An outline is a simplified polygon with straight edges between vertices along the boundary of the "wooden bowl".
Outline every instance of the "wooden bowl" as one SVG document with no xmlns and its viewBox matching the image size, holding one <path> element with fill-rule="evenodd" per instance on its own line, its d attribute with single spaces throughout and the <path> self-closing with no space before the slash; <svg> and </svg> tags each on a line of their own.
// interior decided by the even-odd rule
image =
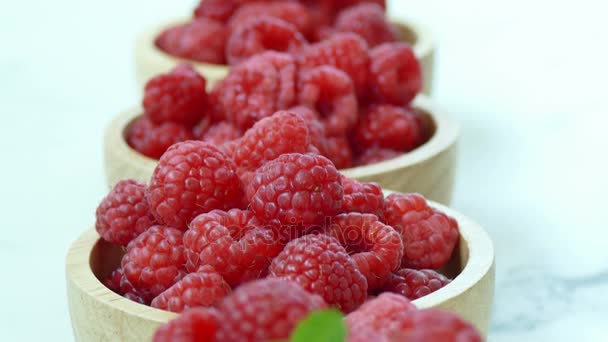
<svg viewBox="0 0 608 342">
<path fill-rule="evenodd" d="M 149 79 L 159 74 L 167 72 L 182 62 L 190 62 L 206 79 L 210 88 L 218 81 L 224 78 L 228 72 L 228 65 L 222 65 L 197 62 L 172 56 L 166 53 L 157 47 L 155 43 L 158 35 L 168 28 L 184 22 L 183 21 L 174 21 L 146 31 L 141 34 L 137 37 L 135 48 L 136 78 L 139 86 L 141 90 Z M 433 79 L 434 57 L 435 49 L 433 40 L 428 30 L 416 22 L 399 19 L 391 19 L 401 31 L 404 40 L 413 45 L 414 50 L 420 61 L 423 70 L 424 80 L 424 93 L 429 94 L 431 93 Z"/>
<path fill-rule="evenodd" d="M 433 133 L 430 140 L 416 149 L 393 159 L 367 166 L 357 167 L 341 170 L 345 175 L 364 181 L 373 181 L 379 183 L 383 188 L 392 189 L 403 192 L 417 192 L 429 199 L 446 204 L 450 203 L 455 176 L 457 157 L 457 141 L 459 134 L 459 126 L 434 105 L 427 97 L 420 95 L 415 100 L 413 105 L 425 114 Z M 134 119 L 141 115 L 141 109 L 132 109 L 116 117 L 107 128 L 105 138 L 104 148 L 106 177 L 108 185 L 112 187 L 118 181 L 124 179 L 136 179 L 147 183 L 158 161 L 149 158 L 132 149 L 126 142 L 125 133 Z"/>
<path fill-rule="evenodd" d="M 89 229 L 70 248 L 66 261 L 67 292 L 69 308 L 76 341 L 149 341 L 154 332 L 159 325 L 174 318 L 177 314 L 142 305 L 119 296 L 104 286 L 100 280 L 105 278 L 119 265 L 123 250 L 100 239 L 95 229 Z M 486 232 L 477 224 L 463 215 L 433 202 L 433 206 L 456 218 L 460 225 L 460 242 L 451 259 L 441 272 L 455 279 L 445 287 L 413 302 L 420 308 L 434 307 L 457 313 L 475 325 L 483 335 L 487 336 L 494 289 L 494 254 L 492 242 Z"/>
</svg>

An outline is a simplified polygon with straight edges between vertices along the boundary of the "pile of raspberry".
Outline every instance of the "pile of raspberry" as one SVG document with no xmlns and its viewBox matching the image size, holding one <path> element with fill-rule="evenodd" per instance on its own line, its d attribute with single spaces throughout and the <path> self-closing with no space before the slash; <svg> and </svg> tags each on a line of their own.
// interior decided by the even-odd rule
<svg viewBox="0 0 608 342">
<path fill-rule="evenodd" d="M 385 197 L 380 186 L 351 179 L 340 174 L 332 161 L 320 154 L 314 144 L 316 129 L 296 111 L 279 111 L 254 124 L 240 140 L 218 146 L 210 141 L 190 140 L 174 144 L 161 156 L 148 185 L 130 179 L 119 181 L 96 210 L 96 230 L 104 241 L 125 247 L 121 263 L 104 281 L 107 287 L 128 299 L 160 309 L 179 312 L 192 308 L 206 308 L 168 325 L 159 334 L 183 333 L 189 324 L 198 332 L 213 333 L 221 341 L 262 341 L 286 338 L 294 325 L 311 311 L 328 306 L 349 314 L 351 324 L 360 328 L 351 331 L 353 342 L 365 333 L 391 338 L 399 334 L 425 334 L 430 325 L 455 333 L 451 325 L 470 327 L 458 319 L 438 314 L 400 312 L 397 318 L 385 318 L 386 306 L 397 305 L 412 306 L 408 302 L 438 290 L 451 281 L 436 271 L 447 264 L 460 239 L 457 221 L 429 204 L 421 195 L 395 193 Z"/>
<path fill-rule="evenodd" d="M 205 63 L 234 65 L 255 54 L 269 50 L 296 53 L 312 44 L 329 38 L 336 34 L 347 32 L 359 35 L 372 47 L 385 43 L 402 40 L 399 31 L 385 16 L 385 0 L 310 0 L 294 1 L 272 0 L 202 0 L 194 11 L 193 18 L 188 22 L 171 27 L 160 33 L 156 40 L 156 46 L 168 54 L 182 58 Z"/>
<path fill-rule="evenodd" d="M 246 144 L 253 148 L 259 139 L 265 139 L 272 144 L 259 143 L 258 149 L 273 145 L 280 135 L 274 130 L 260 134 L 262 120 L 282 111 L 294 112 L 299 118 L 288 138 L 310 145 L 311 150 L 293 150 L 288 152 L 317 152 L 327 157 L 340 169 L 371 164 L 397 157 L 418 147 L 427 141 L 432 133 L 425 115 L 412 107 L 411 102 L 421 89 L 420 66 L 410 46 L 397 42 L 382 43 L 371 49 L 363 38 L 353 33 L 337 33 L 320 42 L 308 45 L 295 55 L 283 52 L 265 51 L 251 56 L 231 68 L 227 76 L 207 92 L 205 79 L 189 64 L 183 64 L 166 74 L 159 75 L 148 82 L 145 87 L 143 103 L 144 114 L 132 123 L 126 133 L 126 138 L 130 146 L 146 156 L 157 159 L 174 143 L 189 140 L 199 140 L 212 143 L 234 159 L 239 166 L 251 151 L 235 150 L 235 146 Z M 303 121 L 308 131 L 308 137 L 304 137 L 300 126 Z M 278 144 L 292 144 L 285 141 Z"/>
</svg>

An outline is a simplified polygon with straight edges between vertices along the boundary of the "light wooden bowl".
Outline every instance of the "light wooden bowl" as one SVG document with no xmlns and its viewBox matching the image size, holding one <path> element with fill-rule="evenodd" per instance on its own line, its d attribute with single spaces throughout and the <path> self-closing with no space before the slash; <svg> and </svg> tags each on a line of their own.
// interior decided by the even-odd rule
<svg viewBox="0 0 608 342">
<path fill-rule="evenodd" d="M 430 140 L 416 149 L 393 159 L 367 166 L 358 167 L 340 170 L 350 177 L 364 181 L 373 181 L 379 183 L 383 188 L 392 189 L 403 192 L 417 192 L 429 199 L 446 204 L 450 204 L 456 170 L 457 156 L 457 141 L 460 130 L 458 125 L 447 116 L 426 97 L 421 95 L 415 99 L 414 106 L 426 114 L 429 122 L 434 131 Z M 141 114 L 141 109 L 132 109 L 116 117 L 107 128 L 104 145 L 105 167 L 107 183 L 111 187 L 121 179 L 133 179 L 148 182 L 156 165 L 157 161 L 141 154 L 134 150 L 126 143 L 125 134 L 131 122 Z"/>
<path fill-rule="evenodd" d="M 173 26 L 185 22 L 183 21 L 173 21 L 146 31 L 141 34 L 137 37 L 135 48 L 136 79 L 141 90 L 147 81 L 151 78 L 159 74 L 167 72 L 182 62 L 190 62 L 206 79 L 210 88 L 218 81 L 224 78 L 228 71 L 228 66 L 224 65 L 212 64 L 197 62 L 172 56 L 159 49 L 155 43 L 157 37 L 166 29 Z M 397 26 L 400 30 L 405 41 L 413 45 L 416 54 L 420 60 L 424 76 L 424 93 L 430 94 L 432 90 L 435 48 L 433 38 L 429 32 L 424 26 L 412 21 L 400 19 L 391 19 Z"/>
<path fill-rule="evenodd" d="M 119 265 L 123 250 L 100 239 L 95 230 L 90 228 L 70 248 L 66 261 L 67 292 L 69 308 L 76 341 L 149 341 L 154 332 L 159 325 L 174 318 L 176 314 L 139 304 L 117 295 L 103 285 L 99 279 L 103 279 Z M 433 202 L 434 207 L 441 209 L 458 220 L 460 225 L 460 242 L 451 259 L 442 272 L 455 279 L 445 287 L 413 302 L 420 308 L 435 307 L 454 312 L 473 323 L 483 335 L 487 335 L 494 291 L 494 254 L 492 242 L 486 232 L 477 224 L 463 215 Z"/>
</svg>

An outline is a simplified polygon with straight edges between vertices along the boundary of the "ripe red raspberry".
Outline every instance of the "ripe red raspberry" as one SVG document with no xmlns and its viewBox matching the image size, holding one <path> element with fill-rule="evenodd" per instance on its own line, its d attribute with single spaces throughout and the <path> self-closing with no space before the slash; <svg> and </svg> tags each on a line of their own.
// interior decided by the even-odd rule
<svg viewBox="0 0 608 342">
<path fill-rule="evenodd" d="M 353 130 L 352 136 L 354 143 L 358 149 L 365 150 L 374 147 L 408 152 L 421 144 L 423 136 L 422 128 L 417 118 L 417 113 L 408 109 L 391 105 L 372 105 L 365 110 L 359 121 Z"/>
<path fill-rule="evenodd" d="M 364 93 L 367 88 L 369 73 L 369 65 L 370 61 L 367 43 L 358 35 L 351 33 L 338 33 L 323 41 L 310 45 L 302 50 L 298 55 L 298 64 L 303 69 L 307 69 L 325 65 L 333 66 L 349 75 L 358 94 Z"/>
<path fill-rule="evenodd" d="M 287 340 L 298 323 L 311 313 L 318 310 L 323 309 L 327 306 L 323 299 L 317 295 L 309 293 L 293 282 L 279 279 L 264 279 L 251 282 L 237 288 L 233 293 L 222 301 L 219 307 L 224 316 L 218 340 L 225 341 L 243 341 L 258 342 Z"/>
<path fill-rule="evenodd" d="M 280 19 L 267 16 L 263 16 L 255 18 L 251 18 L 237 27 L 235 31 L 229 37 L 226 47 L 226 54 L 229 65 L 235 65 L 252 56 L 268 50 L 293 53 L 299 50 L 304 46 L 307 45 L 307 41 L 294 25 Z"/>
<path fill-rule="evenodd" d="M 110 192 L 101 202 L 97 208 L 96 213 L 96 230 L 105 241 L 121 245 L 126 245 L 138 235 L 153 225 L 154 220 L 145 197 L 145 193 L 147 186 L 134 180 L 123 180 L 118 182 Z"/>
<path fill-rule="evenodd" d="M 241 173 L 248 171 L 254 171 L 265 163 L 276 158 L 285 153 L 305 153 L 309 150 L 311 143 L 307 125 L 301 117 L 294 113 L 286 111 L 280 111 L 267 118 L 263 119 L 258 122 L 244 134 L 238 143 L 233 155 L 234 160 Z"/>
<path fill-rule="evenodd" d="M 417 270 L 404 268 L 394 272 L 389 281 L 385 284 L 384 291 L 394 292 L 402 295 L 411 300 L 414 300 L 436 291 L 450 283 L 450 279 L 435 271 L 426 269 L 427 270 Z"/>
<path fill-rule="evenodd" d="M 205 79 L 201 76 L 188 64 L 181 64 L 169 73 L 160 75 L 152 79 L 146 84 L 143 105 L 147 117 L 152 121 L 158 124 L 166 122 L 175 122 L 189 125 L 193 125 L 199 121 L 204 114 L 207 104 L 206 83 Z"/>
<path fill-rule="evenodd" d="M 222 110 L 226 115 L 228 120 L 243 130 L 250 128 L 254 123 L 273 114 L 280 109 L 291 107 L 295 103 L 296 73 L 296 67 L 293 57 L 287 54 L 275 52 L 267 52 L 255 56 L 236 66 L 231 68 L 229 73 L 225 79 L 219 83 L 215 91 L 218 97 L 218 102 Z"/>
<path fill-rule="evenodd" d="M 200 18 L 190 22 L 169 28 L 160 34 L 156 40 L 156 46 L 160 49 L 169 54 L 174 56 L 199 62 L 217 64 L 225 64 L 225 48 L 228 37 L 228 31 L 221 22 L 205 18 Z"/>
<path fill-rule="evenodd" d="M 260 167 L 256 172 L 247 190 L 251 210 L 263 221 L 271 223 L 275 226 L 281 226 L 280 230 L 288 229 L 293 226 L 303 225 L 305 226 L 322 224 L 327 217 L 332 217 L 338 213 L 342 205 L 343 189 L 340 179 L 340 175 L 334 165 L 326 158 L 320 155 L 291 153 L 284 154 Z"/>
<path fill-rule="evenodd" d="M 480 342 L 484 340 L 472 325 L 453 313 L 442 311 L 435 309 L 424 309 L 410 312 L 405 318 L 387 330 L 386 334 L 391 341 L 421 342 L 424 341 L 447 341 L 470 342 Z"/>
<path fill-rule="evenodd" d="M 353 164 L 353 153 L 348 140 L 345 136 L 336 136 L 332 137 L 327 137 L 325 140 L 324 149 L 321 150 L 322 154 L 331 160 L 338 169 L 343 169 L 350 168 Z"/>
<path fill-rule="evenodd" d="M 124 273 L 120 267 L 115 270 L 103 281 L 104 285 L 114 292 L 130 300 L 141 304 L 148 305 L 150 304 L 152 297 L 150 293 L 144 294 L 140 293 L 136 290 L 133 287 L 129 282 L 124 275 Z"/>
<path fill-rule="evenodd" d="M 382 189 L 378 184 L 370 182 L 360 182 L 342 175 L 341 181 L 344 189 L 344 193 L 342 211 L 346 213 L 352 212 L 367 213 L 375 215 L 382 221 L 384 221 L 385 201 Z"/>
<path fill-rule="evenodd" d="M 199 141 L 186 141 L 172 146 L 161 158 L 153 173 L 147 193 L 147 198 L 152 212 L 156 219 L 160 222 L 179 229 L 185 230 L 189 222 L 198 215 L 216 209 L 222 209 L 239 208 L 244 206 L 244 190 L 241 182 L 236 173 L 233 161 L 211 143 Z"/>
<path fill-rule="evenodd" d="M 242 136 L 241 130 L 232 124 L 225 121 L 223 121 L 210 126 L 199 139 L 205 141 L 218 145 L 218 146 L 228 142 L 236 140 Z"/>
<path fill-rule="evenodd" d="M 358 166 L 362 166 L 369 165 L 381 162 L 401 156 L 403 152 L 390 149 L 371 148 L 366 150 L 360 155 L 358 157 L 355 164 Z"/>
<path fill-rule="evenodd" d="M 325 137 L 326 133 L 325 128 L 319 119 L 318 113 L 312 109 L 308 107 L 304 106 L 296 106 L 287 110 L 287 112 L 292 112 L 298 115 L 306 122 L 308 130 L 310 136 L 311 144 L 321 151 L 324 151 L 325 147 Z"/>
<path fill-rule="evenodd" d="M 293 280 L 308 291 L 322 296 L 328 304 L 332 305 L 347 313 L 354 310 L 365 302 L 367 294 L 367 281 L 357 267 L 356 263 L 336 239 L 322 234 L 310 234 L 291 241 L 286 246 L 282 252 L 273 260 L 269 270 L 270 276 Z"/>
<path fill-rule="evenodd" d="M 153 226 L 141 234 L 128 244 L 126 253 L 121 260 L 121 266 L 124 272 L 125 277 L 137 292 L 153 297 L 157 296 L 182 278 L 185 274 L 184 266 L 186 261 L 185 257 L 184 248 L 182 244 L 182 232 L 176 229 L 164 226 Z"/>
<path fill-rule="evenodd" d="M 402 236 L 404 244 L 404 254 L 401 267 L 419 269 L 440 269 L 450 258 L 459 238 L 458 224 L 456 220 L 441 212 L 430 207 L 423 196 L 416 194 L 392 194 L 386 198 L 386 209 L 385 213 L 386 223 L 395 228 Z"/>
<path fill-rule="evenodd" d="M 357 99 L 352 82 L 348 75 L 342 71 L 330 66 L 321 66 L 310 69 L 306 69 L 299 74 L 299 80 L 298 89 L 299 95 L 298 99 L 300 104 L 307 106 L 316 110 L 322 118 L 327 135 L 332 136 L 343 135 L 357 123 L 358 110 Z"/>
<path fill-rule="evenodd" d="M 370 341 L 362 338 L 366 335 L 385 337 L 386 331 L 403 321 L 411 314 L 416 311 L 416 307 L 407 299 L 403 296 L 391 293 L 382 293 L 377 297 L 365 303 L 357 310 L 347 315 L 346 320 L 346 325 L 349 331 L 348 341 Z"/>
<path fill-rule="evenodd" d="M 146 115 L 138 118 L 132 123 L 127 131 L 127 142 L 136 151 L 150 158 L 157 159 L 172 145 L 179 142 L 192 139 L 192 134 L 190 128 L 182 124 L 171 122 L 167 122 L 160 124 L 154 124 Z"/>
<path fill-rule="evenodd" d="M 370 47 L 373 47 L 380 44 L 388 42 L 393 42 L 399 40 L 399 35 L 395 28 L 387 19 L 385 15 L 384 10 L 380 5 L 372 3 L 361 3 L 361 4 L 350 7 L 339 13 L 334 26 L 338 32 L 352 32 L 357 34 L 364 38 Z"/>
<path fill-rule="evenodd" d="M 389 103 L 397 105 L 407 105 L 422 89 L 422 78 L 421 67 L 411 47 L 405 43 L 386 43 L 373 48 L 370 52 L 371 63 L 370 66 L 370 79 L 368 92 L 368 96 L 374 101 L 378 103 Z"/>
<path fill-rule="evenodd" d="M 152 300 L 151 305 L 153 307 L 174 312 L 181 312 L 186 309 L 201 306 L 214 306 L 221 299 L 230 293 L 231 289 L 224 281 L 220 274 L 215 271 L 212 266 L 203 266 L 195 272 L 187 275 L 182 279 L 166 290 Z"/>
<path fill-rule="evenodd" d="M 186 311 L 174 319 L 164 324 L 157 329 L 153 338 L 153 342 L 194 342 L 198 341 L 213 342 L 218 341 L 217 334 L 223 319 L 221 314 L 216 308 L 193 308 Z"/>
<path fill-rule="evenodd" d="M 197 7 L 195 8 L 194 15 L 195 18 L 208 18 L 220 21 L 221 22 L 227 22 L 240 5 L 242 4 L 243 0 L 201 0 Z"/>
<path fill-rule="evenodd" d="M 337 239 L 345 248 L 357 265 L 360 272 L 367 278 L 368 290 L 375 290 L 381 288 L 390 278 L 391 274 L 399 268 L 403 254 L 403 245 L 400 235 L 391 227 L 379 221 L 374 214 L 346 213 L 334 217 L 327 229 L 327 234 Z"/>
<path fill-rule="evenodd" d="M 307 36 L 311 33 L 312 25 L 310 14 L 307 8 L 301 4 L 296 2 L 290 2 L 275 1 L 266 3 L 260 2 L 254 2 L 245 4 L 236 11 L 231 18 L 229 23 L 231 30 L 235 30 L 241 24 L 253 18 L 258 18 L 262 16 L 269 16 L 283 20 L 295 26 L 297 30 L 305 36 Z"/>
<path fill-rule="evenodd" d="M 201 266 L 208 265 L 213 266 L 218 273 L 223 277 L 228 284 L 235 286 L 250 280 L 257 279 L 265 275 L 272 259 L 282 250 L 282 246 L 271 229 L 263 226 L 252 212 L 238 209 L 226 211 L 215 210 L 201 215 L 191 222 L 190 227 L 184 235 L 184 245 L 186 249 L 187 262 L 186 266 L 189 271 L 197 270 Z"/>
</svg>

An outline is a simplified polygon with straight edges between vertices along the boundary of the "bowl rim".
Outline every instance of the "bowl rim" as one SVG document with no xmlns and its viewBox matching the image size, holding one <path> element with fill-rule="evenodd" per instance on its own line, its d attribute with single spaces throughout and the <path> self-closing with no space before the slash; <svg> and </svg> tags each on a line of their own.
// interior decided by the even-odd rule
<svg viewBox="0 0 608 342">
<path fill-rule="evenodd" d="M 163 323 L 177 316 L 177 314 L 137 303 L 123 297 L 111 291 L 95 276 L 90 266 L 90 258 L 93 248 L 100 238 L 94 227 L 86 231 L 71 245 L 66 257 L 66 276 L 69 282 L 80 289 L 83 293 L 87 294 L 100 304 L 109 306 L 113 309 L 147 320 L 159 323 Z M 486 231 L 478 224 L 471 219 L 456 211 L 435 202 L 428 201 L 431 206 L 438 209 L 455 218 L 459 222 L 460 243 L 466 242 L 468 251 L 468 259 L 461 272 L 449 284 L 433 293 L 413 301 L 418 308 L 426 308 L 433 307 L 457 297 L 480 282 L 493 269 L 494 261 L 494 249 L 492 241 Z M 393 192 L 389 190 L 385 190 L 385 196 Z"/>
<path fill-rule="evenodd" d="M 142 55 L 152 56 L 165 65 L 173 65 L 186 62 L 200 68 L 213 69 L 226 73 L 230 66 L 227 64 L 218 64 L 201 62 L 185 58 L 173 56 L 157 47 L 156 42 L 157 37 L 168 28 L 187 22 L 191 18 L 183 18 L 181 19 L 175 19 L 161 23 L 163 24 L 148 27 L 137 35 L 135 45 L 138 53 Z M 403 18 L 388 14 L 387 17 L 389 21 L 412 33 L 415 38 L 413 46 L 414 51 L 419 60 L 431 54 L 434 48 L 434 39 L 429 29 L 424 25 L 417 21 L 410 18 Z"/>
<path fill-rule="evenodd" d="M 460 125 L 448 116 L 443 109 L 438 106 L 424 94 L 419 94 L 413 101 L 412 106 L 428 114 L 434 123 L 435 130 L 431 138 L 425 143 L 411 151 L 404 153 L 397 157 L 384 161 L 368 165 L 354 167 L 338 170 L 351 178 L 359 178 L 370 177 L 377 174 L 391 172 L 410 166 L 422 163 L 446 150 L 455 144 L 460 134 Z M 136 119 L 142 115 L 143 111 L 140 107 L 135 107 L 124 112 L 113 119 L 107 127 L 105 137 L 106 141 L 112 143 L 113 152 L 124 156 L 123 160 L 127 160 L 131 164 L 136 164 L 146 169 L 154 170 L 158 160 L 150 158 L 134 150 L 127 142 L 125 133 L 129 125 Z"/>
</svg>

